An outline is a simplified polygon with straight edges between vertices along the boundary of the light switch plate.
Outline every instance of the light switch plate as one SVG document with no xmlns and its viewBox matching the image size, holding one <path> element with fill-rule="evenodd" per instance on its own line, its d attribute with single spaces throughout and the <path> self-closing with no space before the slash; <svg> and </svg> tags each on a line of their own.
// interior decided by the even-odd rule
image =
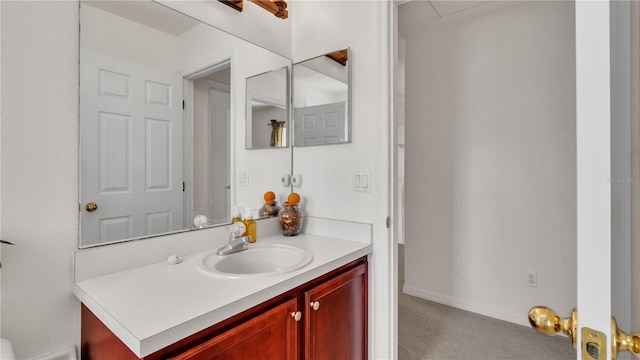
<svg viewBox="0 0 640 360">
<path fill-rule="evenodd" d="M 372 186 L 371 170 L 356 170 L 353 172 L 352 185 L 352 190 L 355 192 L 371 192 Z"/>
<path fill-rule="evenodd" d="M 238 184 L 241 186 L 248 186 L 249 184 L 249 172 L 247 171 L 240 171 L 238 174 Z"/>
</svg>

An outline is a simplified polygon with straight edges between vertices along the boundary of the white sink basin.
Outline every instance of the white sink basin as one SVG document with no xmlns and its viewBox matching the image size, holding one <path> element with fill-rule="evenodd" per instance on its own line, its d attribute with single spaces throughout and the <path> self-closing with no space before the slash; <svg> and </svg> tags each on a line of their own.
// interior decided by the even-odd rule
<svg viewBox="0 0 640 360">
<path fill-rule="evenodd" d="M 220 256 L 214 252 L 204 255 L 197 263 L 198 269 L 206 273 L 210 274 L 233 278 L 238 278 L 261 277 L 285 273 L 299 269 L 310 263 L 312 259 L 312 254 L 308 251 L 295 246 L 282 244 L 257 244 L 250 244 L 248 250 L 228 255 Z"/>
</svg>

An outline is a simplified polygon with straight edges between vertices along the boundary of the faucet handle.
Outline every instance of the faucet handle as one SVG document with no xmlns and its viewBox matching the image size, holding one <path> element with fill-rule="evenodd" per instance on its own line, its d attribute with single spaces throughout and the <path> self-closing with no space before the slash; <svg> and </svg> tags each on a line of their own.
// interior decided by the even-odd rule
<svg viewBox="0 0 640 360">
<path fill-rule="evenodd" d="M 232 224 L 230 230 L 230 234 L 232 238 L 236 238 L 242 236 L 246 231 L 246 225 L 242 222 L 239 221 Z"/>
</svg>

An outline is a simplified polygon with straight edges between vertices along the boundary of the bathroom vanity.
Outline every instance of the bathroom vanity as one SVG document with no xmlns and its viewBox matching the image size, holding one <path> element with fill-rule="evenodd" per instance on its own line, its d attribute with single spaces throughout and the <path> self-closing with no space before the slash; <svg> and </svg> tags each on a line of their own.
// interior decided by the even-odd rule
<svg viewBox="0 0 640 360">
<path fill-rule="evenodd" d="M 307 234 L 295 237 L 271 236 L 258 242 L 265 244 L 292 245 L 310 252 L 314 257 L 308 264 L 297 270 L 276 275 L 227 277 L 208 273 L 198 268 L 198 264 L 211 250 L 184 257 L 180 264 L 157 263 L 77 281 L 73 293 L 82 301 L 81 350 L 83 359 L 144 359 L 257 358 L 290 359 L 333 358 L 365 359 L 367 355 L 367 311 L 368 265 L 367 256 L 371 251 L 371 244 Z"/>
</svg>

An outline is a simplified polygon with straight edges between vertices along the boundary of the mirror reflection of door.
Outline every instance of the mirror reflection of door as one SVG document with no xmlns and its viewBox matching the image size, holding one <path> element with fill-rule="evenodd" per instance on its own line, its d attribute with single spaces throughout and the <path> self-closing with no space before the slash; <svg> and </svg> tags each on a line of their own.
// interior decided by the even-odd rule
<svg viewBox="0 0 640 360">
<path fill-rule="evenodd" d="M 192 89 L 192 96 L 186 95 L 187 101 L 186 108 L 193 111 L 186 111 L 186 119 L 191 126 L 187 125 L 187 133 L 193 140 L 193 155 L 186 158 L 193 159 L 192 168 L 187 168 L 185 175 L 187 182 L 186 188 L 191 188 L 186 192 L 185 211 L 189 213 L 185 218 L 185 222 L 190 222 L 198 216 L 206 216 L 208 226 L 229 222 L 230 216 L 231 197 L 230 162 L 231 155 L 230 146 L 231 129 L 230 120 L 231 101 L 230 90 L 231 73 L 229 63 L 223 63 L 212 67 L 196 78 L 187 78 L 187 87 Z"/>
<path fill-rule="evenodd" d="M 350 142 L 349 103 L 349 74 L 348 49 L 343 49 L 294 64 L 293 75 L 293 133 L 293 145 L 300 146 L 323 145 L 345 143 Z"/>
<path fill-rule="evenodd" d="M 182 132 L 182 115 L 180 107 L 182 79 L 176 74 L 85 49 L 82 54 L 81 73 L 81 90 L 85 95 L 80 103 L 81 111 L 81 201 L 97 203 L 97 211 L 81 211 L 82 222 L 81 237 L 87 245 L 174 231 L 182 228 Z M 128 204 L 125 211 L 121 211 L 123 204 Z"/>
</svg>

